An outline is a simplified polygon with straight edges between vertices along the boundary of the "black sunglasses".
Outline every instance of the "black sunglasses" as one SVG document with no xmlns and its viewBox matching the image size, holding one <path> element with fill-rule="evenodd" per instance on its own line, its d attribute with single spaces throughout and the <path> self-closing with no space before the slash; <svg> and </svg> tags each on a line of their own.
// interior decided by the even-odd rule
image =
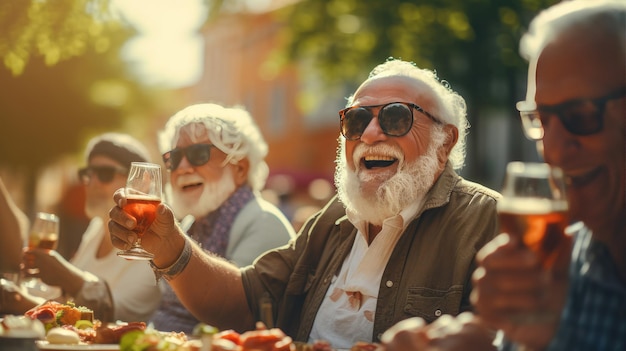
<svg viewBox="0 0 626 351">
<path fill-rule="evenodd" d="M 171 171 L 177 169 L 183 157 L 186 157 L 190 164 L 194 166 L 201 166 L 205 164 L 209 161 L 211 153 L 211 148 L 215 146 L 211 144 L 193 144 L 183 148 L 176 148 L 167 152 L 162 155 L 165 167 Z"/>
<path fill-rule="evenodd" d="M 554 115 L 558 117 L 565 129 L 569 132 L 575 135 L 585 136 L 597 133 L 603 129 L 605 108 L 608 101 L 621 98 L 626 96 L 626 85 L 618 90 L 610 93 L 602 97 L 591 99 L 576 99 L 567 101 L 558 105 L 538 106 L 533 102 L 525 101 L 518 102 L 516 106 L 520 114 L 525 133 L 528 138 L 532 140 L 541 140 L 544 135 L 544 126 L 548 126 L 549 117 Z"/>
<path fill-rule="evenodd" d="M 409 132 L 412 127 L 414 119 L 413 113 L 413 109 L 417 110 L 439 124 L 444 124 L 442 122 L 416 104 L 403 102 L 393 102 L 388 104 L 367 106 L 353 106 L 339 111 L 341 134 L 348 140 L 356 140 L 360 139 L 363 133 L 371 121 L 374 117 L 372 110 L 373 108 L 382 107 L 378 113 L 378 122 L 384 134 L 395 137 L 403 136 Z"/>
<path fill-rule="evenodd" d="M 128 171 L 125 169 L 118 168 L 113 166 L 88 166 L 78 170 L 78 174 L 79 178 L 85 183 L 89 183 L 94 175 L 96 176 L 101 183 L 110 183 L 113 179 L 116 174 L 127 175 Z"/>
</svg>

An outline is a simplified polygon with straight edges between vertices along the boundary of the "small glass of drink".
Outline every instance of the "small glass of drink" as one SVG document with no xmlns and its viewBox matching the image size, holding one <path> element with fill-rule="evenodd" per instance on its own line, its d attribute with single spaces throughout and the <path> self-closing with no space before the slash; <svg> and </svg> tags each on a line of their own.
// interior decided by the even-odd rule
<svg viewBox="0 0 626 351">
<path fill-rule="evenodd" d="M 28 248 L 33 249 L 56 250 L 58 244 L 59 230 L 59 217 L 54 214 L 43 212 L 38 212 L 32 224 L 28 238 Z M 32 260 L 31 256 L 25 255 L 25 269 L 27 276 L 23 277 L 21 283 L 22 287 L 26 288 L 30 294 L 48 299 L 56 297 L 61 293 L 59 288 L 46 285 L 41 279 L 36 277 L 41 271 Z"/>
<path fill-rule="evenodd" d="M 118 252 L 117 255 L 130 260 L 150 260 L 155 256 L 144 249 L 141 245 L 141 239 L 156 217 L 156 209 L 161 202 L 162 190 L 161 169 L 159 165 L 150 163 L 138 162 L 132 162 L 125 189 L 127 200 L 124 210 L 136 219 L 137 224 L 134 230 L 138 237 L 137 241 L 134 243 L 130 249 Z"/>
<path fill-rule="evenodd" d="M 506 174 L 502 191 L 503 198 L 497 204 L 501 231 L 519 237 L 524 245 L 537 254 L 544 268 L 551 269 L 556 257 L 556 249 L 564 238 L 565 230 L 569 223 L 568 212 L 568 205 L 565 193 L 565 184 L 562 170 L 545 163 L 534 163 L 512 162 L 507 165 Z"/>
</svg>

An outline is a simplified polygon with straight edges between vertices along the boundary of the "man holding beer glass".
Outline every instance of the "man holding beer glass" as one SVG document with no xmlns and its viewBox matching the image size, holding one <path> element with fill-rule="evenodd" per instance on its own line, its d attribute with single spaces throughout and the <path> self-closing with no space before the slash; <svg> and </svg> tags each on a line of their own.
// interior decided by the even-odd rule
<svg viewBox="0 0 626 351">
<path fill-rule="evenodd" d="M 585 223 L 570 227 L 574 243 L 572 252 L 567 239 L 560 246 L 561 254 L 550 272 L 542 268 L 537 256 L 519 244 L 519 237 L 503 234 L 485 247 L 478 255 L 480 266 L 475 275 L 474 303 L 483 320 L 504 331 L 507 338 L 527 347 L 540 350 L 626 350 L 626 50 L 626 3 L 622 1 L 574 1 L 560 3 L 542 13 L 532 22 L 529 33 L 521 40 L 521 53 L 530 63 L 526 101 L 518 104 L 527 137 L 537 141 L 538 147 L 547 162 L 562 169 L 565 175 L 570 218 Z M 512 317 L 516 312 L 555 311 L 554 321 L 517 322 Z"/>
<path fill-rule="evenodd" d="M 428 326 L 416 319 L 408 320 L 391 328 L 383 337 L 386 350 L 491 350 L 497 348 L 486 340 L 491 336 L 485 326 L 501 330 L 507 340 L 498 346 L 504 350 L 626 350 L 626 2 L 618 0 L 580 1 L 563 1 L 538 15 L 521 41 L 521 53 L 529 62 L 527 99 L 517 104 L 527 137 L 537 141 L 538 150 L 548 164 L 560 168 L 564 174 L 571 222 L 568 232 L 554 249 L 553 262 L 547 265 L 513 233 L 500 234 L 476 255 L 479 267 L 474 274 L 472 300 L 478 315 L 464 314 L 456 318 L 442 318 Z M 524 316 L 539 315 L 553 318 L 518 318 Z"/>
</svg>

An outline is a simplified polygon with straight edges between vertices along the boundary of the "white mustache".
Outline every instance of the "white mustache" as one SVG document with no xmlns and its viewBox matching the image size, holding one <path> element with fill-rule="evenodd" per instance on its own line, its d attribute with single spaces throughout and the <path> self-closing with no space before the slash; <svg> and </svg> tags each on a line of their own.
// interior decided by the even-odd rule
<svg viewBox="0 0 626 351">
<path fill-rule="evenodd" d="M 204 183 L 204 177 L 203 179 L 200 175 L 193 173 L 195 174 L 188 174 L 180 175 L 176 180 L 175 184 L 177 187 L 181 187 L 192 184 Z"/>
<path fill-rule="evenodd" d="M 366 155 L 370 155 L 385 156 L 392 157 L 398 159 L 400 165 L 404 159 L 404 155 L 402 151 L 399 147 L 386 144 L 378 144 L 371 146 L 361 143 L 356 146 L 353 153 L 353 160 L 354 164 L 358 164 L 362 158 Z"/>
</svg>

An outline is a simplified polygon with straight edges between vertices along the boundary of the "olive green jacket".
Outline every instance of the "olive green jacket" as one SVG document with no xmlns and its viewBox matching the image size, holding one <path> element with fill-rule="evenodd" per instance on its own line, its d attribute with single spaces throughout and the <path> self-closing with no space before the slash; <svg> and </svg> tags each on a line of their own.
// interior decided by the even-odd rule
<svg viewBox="0 0 626 351">
<path fill-rule="evenodd" d="M 444 314 L 456 315 L 471 308 L 469 298 L 471 287 L 471 275 L 475 267 L 474 258 L 478 250 L 497 234 L 496 201 L 500 194 L 480 185 L 464 180 L 448 165 L 426 196 L 424 206 L 406 228 L 395 247 L 384 271 L 381 281 L 371 342 L 378 342 L 384 331 L 401 320 L 415 316 L 421 317 L 430 322 Z M 338 273 L 342 263 L 351 249 L 357 230 L 347 219 L 344 207 L 335 197 L 317 214 L 307 221 L 296 238 L 287 245 L 265 253 L 253 265 L 242 269 L 244 286 L 250 307 L 258 320 L 263 320 L 261 300 L 272 301 L 274 324 L 297 341 L 307 342 L 317 312 L 334 275 Z"/>
</svg>

